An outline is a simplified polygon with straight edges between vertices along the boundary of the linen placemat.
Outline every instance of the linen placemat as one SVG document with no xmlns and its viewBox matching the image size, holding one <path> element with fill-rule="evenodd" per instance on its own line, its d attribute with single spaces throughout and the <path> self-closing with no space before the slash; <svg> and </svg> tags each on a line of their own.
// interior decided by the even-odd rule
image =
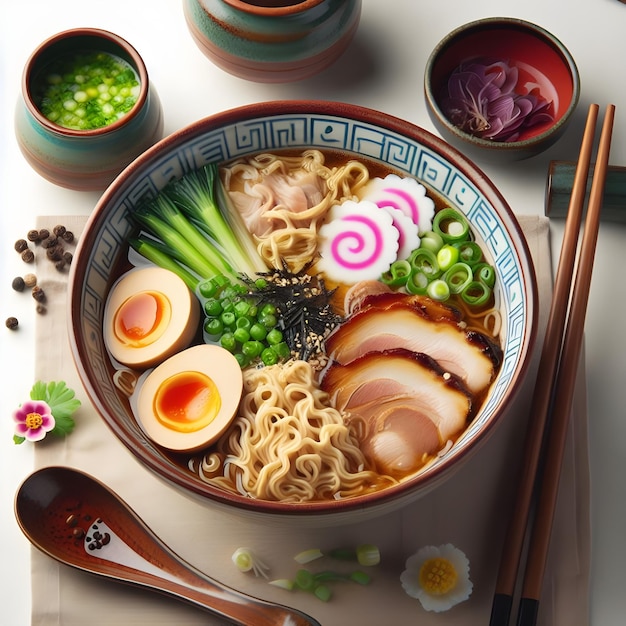
<svg viewBox="0 0 626 626">
<path fill-rule="evenodd" d="M 208 575 L 252 595 L 296 607 L 315 617 L 325 626 L 379 626 L 384 623 L 453 626 L 487 625 L 508 512 L 511 508 L 540 345 L 536 348 L 533 368 L 513 410 L 464 467 L 433 492 L 397 512 L 370 521 L 331 528 L 307 528 L 242 517 L 198 503 L 172 489 L 139 464 L 109 430 L 86 398 L 72 360 L 67 339 L 66 276 L 44 259 L 35 268 L 48 297 L 48 313 L 37 322 L 36 378 L 45 381 L 64 379 L 84 403 L 76 414 L 76 430 L 65 439 L 48 438 L 36 447 L 35 466 L 68 465 L 89 473 L 114 489 L 175 552 Z M 157 594 L 79 572 L 32 549 L 32 625 L 37 626 L 179 625 L 222 624 L 221 620 L 197 608 Z M 588 623 L 588 588 L 590 553 L 589 478 L 584 368 L 581 364 L 569 435 L 539 617 L 539 626 L 583 626 Z M 383 557 L 380 565 L 370 570 L 374 581 L 366 587 L 346 583 L 334 588 L 334 597 L 326 604 L 308 594 L 279 589 L 233 567 L 230 554 L 241 545 L 251 547 L 271 568 L 271 578 L 290 578 L 298 568 L 292 556 L 305 549 L 354 546 L 360 543 L 377 543 Z M 423 546 L 451 542 L 468 555 L 474 590 L 469 600 L 444 613 L 429 613 L 403 592 L 399 579 L 406 558 Z M 540 339 L 544 329 L 551 296 L 551 264 L 548 218 L 519 216 L 537 270 L 540 298 Z M 86 218 L 40 217 L 40 227 L 63 223 L 78 235 Z"/>
</svg>

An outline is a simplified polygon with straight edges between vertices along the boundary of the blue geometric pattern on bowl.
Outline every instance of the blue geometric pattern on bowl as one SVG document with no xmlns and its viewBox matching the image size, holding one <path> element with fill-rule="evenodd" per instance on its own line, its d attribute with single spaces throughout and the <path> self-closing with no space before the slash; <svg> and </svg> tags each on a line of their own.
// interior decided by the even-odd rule
<svg viewBox="0 0 626 626">
<path fill-rule="evenodd" d="M 419 142 L 378 126 L 331 115 L 309 114 L 284 114 L 235 123 L 227 126 L 207 130 L 203 135 L 181 140 L 163 156 L 156 155 L 141 167 L 142 175 L 133 184 L 122 189 L 111 204 L 105 227 L 100 229 L 100 237 L 89 253 L 87 279 L 82 288 L 82 321 L 84 337 L 90 338 L 89 359 L 98 367 L 101 387 L 112 406 L 121 406 L 121 401 L 112 383 L 102 336 L 102 318 L 112 270 L 120 256 L 127 253 L 126 241 L 132 228 L 127 214 L 144 199 L 154 196 L 169 181 L 213 161 L 226 161 L 252 153 L 282 149 L 312 147 L 353 152 L 387 164 L 417 178 L 467 215 L 474 232 L 484 243 L 495 265 L 504 311 L 501 335 L 505 336 L 502 368 L 478 419 L 468 428 L 459 441 L 466 442 L 478 434 L 481 424 L 488 421 L 516 370 L 522 354 L 523 340 L 532 321 L 526 314 L 527 305 L 520 265 L 510 237 L 495 210 L 471 180 L 437 152 Z M 155 448 L 147 439 L 144 445 Z"/>
</svg>

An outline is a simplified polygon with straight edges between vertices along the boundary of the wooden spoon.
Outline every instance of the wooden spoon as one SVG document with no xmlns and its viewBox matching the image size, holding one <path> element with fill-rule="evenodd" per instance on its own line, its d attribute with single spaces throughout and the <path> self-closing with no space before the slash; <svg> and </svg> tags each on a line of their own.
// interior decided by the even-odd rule
<svg viewBox="0 0 626 626">
<path fill-rule="evenodd" d="M 35 547 L 55 559 L 78 569 L 116 580 L 163 592 L 173 597 L 192 603 L 236 624 L 254 626 L 320 626 L 318 621 L 295 609 L 255 598 L 228 587 L 204 575 L 182 559 L 164 544 L 123 500 L 98 480 L 82 472 L 66 467 L 47 467 L 33 473 L 19 487 L 15 501 L 15 513 L 20 528 Z"/>
</svg>

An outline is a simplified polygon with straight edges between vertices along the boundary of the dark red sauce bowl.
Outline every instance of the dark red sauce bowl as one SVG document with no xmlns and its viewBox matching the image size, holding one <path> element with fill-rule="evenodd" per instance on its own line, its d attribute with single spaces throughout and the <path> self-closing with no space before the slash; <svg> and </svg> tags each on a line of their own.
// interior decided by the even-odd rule
<svg viewBox="0 0 626 626">
<path fill-rule="evenodd" d="M 556 37 L 538 25 L 515 18 L 495 17 L 475 21 L 457 28 L 440 41 L 428 59 L 424 77 L 424 92 L 431 120 L 443 137 L 475 158 L 486 160 L 514 160 L 534 156 L 551 145 L 560 137 L 571 118 L 579 100 L 580 90 L 580 80 L 577 67 L 569 51 Z M 552 107 L 554 118 L 552 122 L 536 125 L 522 134 L 518 140 L 507 142 L 477 137 L 458 128 L 445 116 L 441 103 L 450 75 L 460 64 L 475 59 L 501 60 L 518 67 L 521 81 L 529 80 L 538 84 L 542 95 L 553 102 Z"/>
</svg>

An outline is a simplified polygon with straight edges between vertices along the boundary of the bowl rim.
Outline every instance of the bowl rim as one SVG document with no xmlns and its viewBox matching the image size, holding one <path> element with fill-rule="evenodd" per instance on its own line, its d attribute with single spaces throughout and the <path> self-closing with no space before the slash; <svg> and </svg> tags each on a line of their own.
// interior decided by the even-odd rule
<svg viewBox="0 0 626 626">
<path fill-rule="evenodd" d="M 299 14 L 314 8 L 326 0 L 301 0 L 297 2 L 294 0 L 286 0 L 262 3 L 255 0 L 223 0 L 224 4 L 228 5 L 232 8 L 243 13 L 261 17 L 276 18 Z"/>
<path fill-rule="evenodd" d="M 578 105 L 581 92 L 580 73 L 573 57 L 568 49 L 556 36 L 540 25 L 523 19 L 511 17 L 489 17 L 472 21 L 459 26 L 442 38 L 428 57 L 424 74 L 424 94 L 428 106 L 434 113 L 442 125 L 453 135 L 467 144 L 476 147 L 505 152 L 515 152 L 521 150 L 530 150 L 540 145 L 548 138 L 552 136 L 568 123 Z M 449 121 L 441 109 L 432 90 L 432 76 L 435 65 L 439 57 L 454 41 L 460 35 L 464 35 L 475 30 L 480 30 L 498 25 L 524 30 L 538 38 L 542 39 L 559 53 L 567 66 L 572 79 L 572 97 L 568 107 L 559 120 L 543 132 L 530 138 L 518 141 L 507 142 L 484 139 L 463 131 Z"/>
<path fill-rule="evenodd" d="M 81 289 L 86 277 L 86 268 L 79 263 L 71 264 L 68 284 L 69 300 L 68 331 L 73 359 L 83 385 L 94 408 L 120 441 L 142 463 L 164 481 L 181 489 L 185 494 L 247 512 L 299 517 L 308 515 L 325 516 L 357 512 L 369 507 L 376 508 L 392 500 L 409 501 L 414 498 L 414 487 L 428 478 L 429 488 L 433 488 L 459 468 L 461 457 L 470 456 L 489 438 L 509 410 L 530 367 L 530 359 L 537 335 L 538 317 L 538 290 L 534 266 L 528 245 L 517 218 L 500 192 L 480 168 L 448 143 L 417 125 L 381 111 L 342 102 L 307 100 L 280 100 L 245 105 L 213 114 L 172 133 L 148 149 L 121 172 L 105 191 L 88 218 L 78 243 L 75 258 L 80 259 L 82 250 L 90 246 L 88 235 L 107 221 L 106 207 L 115 203 L 131 186 L 130 179 L 166 151 L 177 148 L 197 133 L 248 120 L 291 114 L 342 116 L 353 121 L 367 123 L 414 139 L 440 153 L 464 174 L 481 186 L 481 192 L 487 201 L 495 207 L 509 235 L 518 247 L 522 282 L 527 292 L 527 323 L 517 367 L 508 394 L 477 436 L 454 452 L 452 464 L 446 459 L 409 480 L 381 490 L 341 500 L 290 503 L 256 500 L 215 488 L 207 484 L 190 483 L 188 472 L 151 455 L 141 445 L 140 439 L 121 424 L 107 416 L 105 404 L 94 377 L 84 366 L 82 360 L 85 349 L 74 330 L 81 327 Z"/>
<path fill-rule="evenodd" d="M 28 58 L 22 73 L 21 84 L 22 97 L 28 111 L 38 123 L 52 133 L 66 137 L 87 138 L 111 134 L 125 125 L 139 114 L 147 100 L 150 88 L 147 68 L 139 52 L 127 40 L 116 34 L 104 29 L 88 27 L 79 27 L 64 30 L 49 37 L 38 45 Z M 31 87 L 31 78 L 36 65 L 41 59 L 54 46 L 72 38 L 95 39 L 101 39 L 124 53 L 126 61 L 130 63 L 138 75 L 140 89 L 137 100 L 131 109 L 121 118 L 103 127 L 82 130 L 69 128 L 56 124 L 44 116 L 34 102 Z"/>
</svg>

